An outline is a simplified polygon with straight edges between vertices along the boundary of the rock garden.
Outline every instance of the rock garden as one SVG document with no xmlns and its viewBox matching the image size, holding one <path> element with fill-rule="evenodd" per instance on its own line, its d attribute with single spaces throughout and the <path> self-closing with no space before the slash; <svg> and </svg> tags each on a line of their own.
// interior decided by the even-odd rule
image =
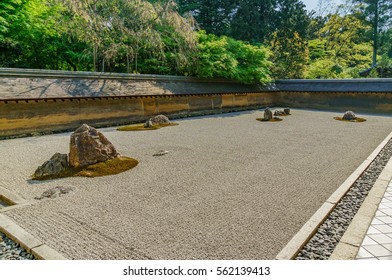
<svg viewBox="0 0 392 280">
<path fill-rule="evenodd" d="M 262 118 L 257 118 L 256 120 L 264 122 L 278 122 L 284 120 L 279 117 L 283 116 L 287 116 L 291 115 L 291 110 L 288 108 L 283 109 L 285 110 L 277 110 L 273 113 L 268 106 L 264 111 L 264 117 Z"/>
</svg>

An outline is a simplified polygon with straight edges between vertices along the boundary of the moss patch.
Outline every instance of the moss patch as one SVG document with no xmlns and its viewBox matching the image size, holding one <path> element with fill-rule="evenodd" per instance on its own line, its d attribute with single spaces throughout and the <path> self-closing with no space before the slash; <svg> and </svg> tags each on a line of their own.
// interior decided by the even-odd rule
<svg viewBox="0 0 392 280">
<path fill-rule="evenodd" d="M 334 117 L 335 121 L 336 120 L 347 122 L 364 122 L 367 120 L 363 118 L 356 118 L 353 120 L 345 120 L 341 117 Z"/>
<path fill-rule="evenodd" d="M 138 165 L 138 161 L 135 159 L 127 157 L 119 157 L 107 161 L 86 166 L 77 168 L 70 168 L 61 174 L 54 176 L 36 177 L 32 176 L 32 180 L 48 180 L 60 178 L 71 177 L 96 177 L 112 175 L 118 174 L 124 172 L 133 168 Z"/>
<path fill-rule="evenodd" d="M 159 128 L 170 126 L 176 126 L 179 124 L 177 123 L 160 123 L 162 124 L 158 124 L 151 126 L 153 127 L 146 128 L 145 129 L 144 124 L 138 124 L 134 125 L 124 126 L 117 128 L 118 131 L 137 131 L 152 130 L 161 129 Z"/>
<path fill-rule="evenodd" d="M 263 119 L 264 118 L 258 118 L 255 120 L 263 122 L 278 122 L 282 121 L 282 119 L 274 118 L 272 118 L 272 119 L 268 121 Z"/>
</svg>

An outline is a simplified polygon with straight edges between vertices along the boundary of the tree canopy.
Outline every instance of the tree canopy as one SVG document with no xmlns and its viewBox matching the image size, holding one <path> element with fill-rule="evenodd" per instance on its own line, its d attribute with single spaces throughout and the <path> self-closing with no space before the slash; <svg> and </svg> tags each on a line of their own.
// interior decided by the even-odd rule
<svg viewBox="0 0 392 280">
<path fill-rule="evenodd" d="M 392 31 L 391 22 L 392 0 L 349 0 L 337 7 L 332 5 L 333 0 L 319 0 L 319 8 L 315 11 L 308 12 L 301 0 L 115 0 L 1 0 L 0 5 L 0 67 L 12 67 L 136 73 L 171 74 L 204 77 L 220 77 L 234 79 L 246 83 L 265 83 L 271 79 L 290 78 L 340 78 L 359 77 L 375 66 L 387 69 L 374 71 L 370 75 L 386 75 L 392 65 Z"/>
<path fill-rule="evenodd" d="M 373 48 L 372 65 L 374 67 L 377 63 L 377 55 L 379 47 L 380 47 L 381 39 L 380 37 L 390 28 L 392 12 L 392 0 L 353 0 L 353 3 L 356 4 L 356 8 L 361 14 L 361 16 L 365 23 L 371 27 L 371 33 L 370 37 L 372 41 Z"/>
</svg>

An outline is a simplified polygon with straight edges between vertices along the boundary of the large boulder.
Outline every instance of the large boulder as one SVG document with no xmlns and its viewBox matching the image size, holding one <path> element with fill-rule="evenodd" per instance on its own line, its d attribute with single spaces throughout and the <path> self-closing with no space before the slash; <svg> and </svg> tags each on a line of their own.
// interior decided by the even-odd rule
<svg viewBox="0 0 392 280">
<path fill-rule="evenodd" d="M 33 177 L 38 178 L 42 178 L 54 176 L 57 176 L 61 174 L 65 171 L 66 171 L 69 166 L 68 165 L 68 158 L 67 154 L 65 154 L 55 153 L 51 158 L 51 159 L 47 161 L 41 166 L 37 168 L 33 176 Z"/>
<path fill-rule="evenodd" d="M 106 161 L 114 158 L 119 156 L 119 155 L 112 143 L 100 132 L 96 129 L 87 125 L 88 124 L 84 124 L 79 128 L 71 135 L 70 146 L 69 161 L 69 165 L 73 167 L 80 167 Z"/>
<path fill-rule="evenodd" d="M 343 120 L 351 121 L 356 119 L 356 117 L 354 113 L 355 112 L 349 111 L 347 111 L 344 113 Z"/>
</svg>

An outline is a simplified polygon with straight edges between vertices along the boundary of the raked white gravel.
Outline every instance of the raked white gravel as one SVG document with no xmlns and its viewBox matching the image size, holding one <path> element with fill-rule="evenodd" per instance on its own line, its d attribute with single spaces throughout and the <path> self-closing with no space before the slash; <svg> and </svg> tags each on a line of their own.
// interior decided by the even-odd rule
<svg viewBox="0 0 392 280">
<path fill-rule="evenodd" d="M 140 163 L 136 168 L 118 175 L 96 178 L 71 178 L 32 183 L 29 178 L 36 168 L 56 152 L 68 153 L 69 133 L 0 141 L 0 186 L 21 196 L 33 204 L 4 213 L 22 227 L 68 258 L 78 259 L 272 259 L 322 204 L 362 162 L 392 130 L 392 117 L 356 114 L 367 119 L 365 123 L 350 123 L 337 121 L 332 118 L 344 113 L 322 112 L 291 109 L 292 116 L 283 117 L 283 122 L 268 123 L 256 121 L 263 114 L 262 110 L 175 120 L 181 125 L 149 131 L 121 132 L 113 128 L 100 129 L 115 146 L 121 154 L 138 159 Z M 56 186 L 70 186 L 75 190 L 59 198 L 38 200 L 33 198 Z M 157 157 L 151 155 L 160 150 L 170 151 L 165 156 Z"/>
</svg>

